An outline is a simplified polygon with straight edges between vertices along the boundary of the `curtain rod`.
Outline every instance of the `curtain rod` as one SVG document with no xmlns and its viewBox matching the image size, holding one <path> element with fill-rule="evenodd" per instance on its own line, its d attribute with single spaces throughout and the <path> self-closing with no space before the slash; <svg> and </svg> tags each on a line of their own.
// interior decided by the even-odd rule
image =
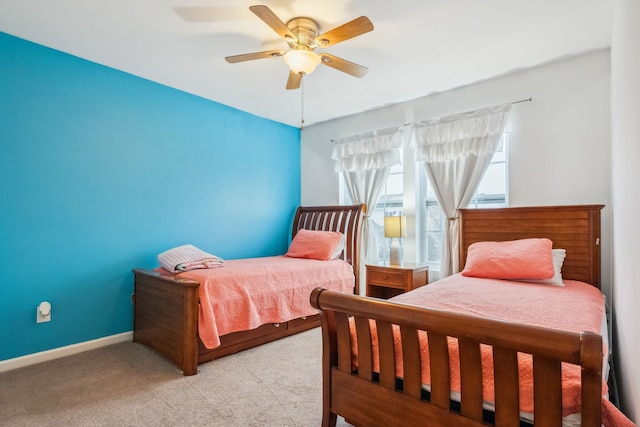
<svg viewBox="0 0 640 427">
<path fill-rule="evenodd" d="M 532 97 L 529 98 L 511 102 L 512 105 L 515 104 L 527 102 L 532 102 Z M 406 123 L 401 126 L 405 127 L 403 126 L 409 126 L 413 124 L 414 123 Z"/>
<path fill-rule="evenodd" d="M 529 97 L 529 98 L 511 102 L 512 105 L 526 102 L 532 102 L 532 97 Z M 406 123 L 401 126 L 403 127 L 412 125 L 414 123 Z M 337 142 L 337 140 L 335 139 L 331 139 L 331 142 Z"/>
<path fill-rule="evenodd" d="M 517 101 L 512 102 L 512 104 L 516 104 L 526 102 L 532 102 L 532 97 L 530 97 L 530 98 Z"/>
</svg>

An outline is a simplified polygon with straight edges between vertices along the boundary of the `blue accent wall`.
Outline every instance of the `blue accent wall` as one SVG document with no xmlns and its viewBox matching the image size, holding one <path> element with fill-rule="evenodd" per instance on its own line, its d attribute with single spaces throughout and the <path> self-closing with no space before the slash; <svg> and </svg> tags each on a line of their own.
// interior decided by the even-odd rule
<svg viewBox="0 0 640 427">
<path fill-rule="evenodd" d="M 294 209 L 300 202 L 300 129 L 265 119 L 54 50 L 0 32 L 0 295 L 0 361 L 132 330 L 132 267 L 156 268 L 158 253 L 187 242 L 226 259 L 281 254 L 286 251 Z M 36 306 L 43 300 L 52 304 L 52 322 L 36 324 Z"/>
</svg>

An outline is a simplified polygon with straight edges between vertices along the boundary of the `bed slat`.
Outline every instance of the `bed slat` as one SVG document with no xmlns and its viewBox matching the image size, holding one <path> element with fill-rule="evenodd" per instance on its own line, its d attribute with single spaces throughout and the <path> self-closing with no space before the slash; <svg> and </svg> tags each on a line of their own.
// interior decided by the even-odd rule
<svg viewBox="0 0 640 427">
<path fill-rule="evenodd" d="M 482 388 L 482 368 L 480 346 L 477 341 L 459 337 L 458 341 L 460 364 L 461 390 L 461 413 L 467 417 L 476 420 L 482 420 L 482 403 L 483 399 Z"/>
<path fill-rule="evenodd" d="M 370 381 L 372 380 L 373 368 L 372 344 L 371 337 L 371 329 L 369 319 L 358 316 L 356 316 L 355 319 L 358 354 L 358 376 L 366 380 Z"/>
<path fill-rule="evenodd" d="M 562 416 L 561 367 L 560 362 L 533 356 L 534 392 L 534 420 L 537 426 L 550 426 L 554 425 L 554 420 L 559 420 Z"/>
<path fill-rule="evenodd" d="M 400 332 L 402 341 L 403 375 L 403 381 L 404 393 L 419 400 L 421 396 L 421 364 L 420 349 L 418 335 L 418 331 L 414 328 L 404 326 L 400 326 Z"/>
<path fill-rule="evenodd" d="M 499 367 L 499 369 L 494 368 L 495 400 L 495 420 L 496 426 L 511 426 L 518 425 L 519 421 L 519 381 L 517 355 L 516 351 L 500 348 L 493 348 L 493 361 L 494 367 Z"/>
<path fill-rule="evenodd" d="M 351 335 L 348 315 L 344 313 L 335 312 L 335 324 L 337 341 L 338 362 L 338 369 L 345 372 L 352 372 L 351 347 Z"/>
<path fill-rule="evenodd" d="M 444 409 L 448 409 L 450 405 L 450 371 L 449 358 L 448 341 L 445 335 L 428 332 L 428 344 L 430 367 L 431 389 L 431 400 L 433 404 Z"/>
<path fill-rule="evenodd" d="M 392 325 L 390 323 L 382 321 L 377 321 L 376 325 L 379 349 L 380 377 L 380 384 L 384 387 L 393 390 L 395 389 L 396 379 L 396 371 L 395 350 Z"/>
</svg>

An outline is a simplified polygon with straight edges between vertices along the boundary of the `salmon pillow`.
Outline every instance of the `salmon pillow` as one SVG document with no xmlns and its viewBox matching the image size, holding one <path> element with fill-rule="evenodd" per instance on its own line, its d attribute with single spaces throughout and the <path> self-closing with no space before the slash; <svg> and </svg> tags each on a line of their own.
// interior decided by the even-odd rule
<svg viewBox="0 0 640 427">
<path fill-rule="evenodd" d="M 319 231 L 299 229 L 292 241 L 288 251 L 284 256 L 299 258 L 305 258 L 321 260 L 329 260 L 335 258 L 335 254 L 340 247 L 343 237 L 342 233 L 329 231 Z M 341 249 L 338 253 L 338 257 L 342 251 Z"/>
<path fill-rule="evenodd" d="M 551 279 L 554 275 L 554 265 L 552 255 L 552 241 L 545 238 L 531 238 L 518 240 L 498 242 L 477 242 L 469 246 L 465 266 L 462 272 L 462 276 L 502 279 Z"/>
</svg>

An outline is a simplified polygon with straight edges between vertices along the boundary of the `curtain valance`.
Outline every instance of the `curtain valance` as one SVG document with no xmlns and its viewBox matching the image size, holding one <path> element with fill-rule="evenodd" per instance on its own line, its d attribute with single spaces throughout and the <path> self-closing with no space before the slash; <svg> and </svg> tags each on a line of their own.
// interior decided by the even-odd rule
<svg viewBox="0 0 640 427">
<path fill-rule="evenodd" d="M 349 172 L 384 168 L 393 166 L 401 163 L 400 148 L 403 148 L 403 136 L 402 127 L 392 127 L 384 129 L 367 132 L 362 134 L 338 139 L 333 151 L 332 157 L 336 162 L 335 170 L 338 172 Z"/>
<path fill-rule="evenodd" d="M 499 140 L 499 136 L 503 134 L 510 110 L 512 104 L 506 104 L 498 106 L 489 107 L 470 112 L 457 114 L 437 119 L 428 120 L 414 124 L 412 134 L 412 142 L 416 147 L 416 160 L 428 162 L 439 162 L 469 155 L 475 155 L 480 156 L 493 153 Z"/>
</svg>

